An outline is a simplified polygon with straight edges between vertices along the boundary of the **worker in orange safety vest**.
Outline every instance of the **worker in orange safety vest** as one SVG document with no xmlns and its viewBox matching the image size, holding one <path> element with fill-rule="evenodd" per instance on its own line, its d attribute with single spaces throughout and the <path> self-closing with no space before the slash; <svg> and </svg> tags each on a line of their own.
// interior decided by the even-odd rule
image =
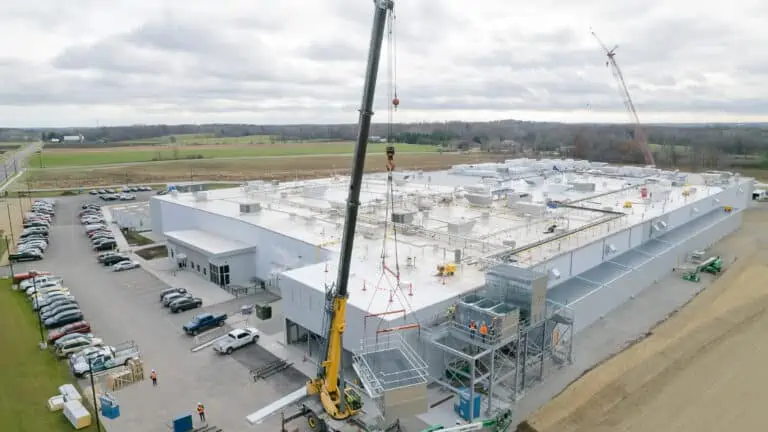
<svg viewBox="0 0 768 432">
<path fill-rule="evenodd" d="M 483 344 L 484 343 L 486 343 L 486 339 L 488 334 L 488 328 L 485 322 L 482 322 L 480 328 L 479 332 L 480 332 Z"/>
<path fill-rule="evenodd" d="M 205 423 L 206 422 L 205 413 L 205 409 L 202 403 L 198 403 L 197 408 L 197 412 L 199 415 L 201 422 Z"/>
</svg>

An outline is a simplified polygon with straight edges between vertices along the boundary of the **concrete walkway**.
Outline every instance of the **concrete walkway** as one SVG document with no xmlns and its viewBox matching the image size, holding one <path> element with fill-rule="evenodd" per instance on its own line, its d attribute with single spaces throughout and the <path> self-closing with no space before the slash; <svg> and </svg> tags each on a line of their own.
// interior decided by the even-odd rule
<svg viewBox="0 0 768 432">
<path fill-rule="evenodd" d="M 138 261 L 144 269 L 168 285 L 174 287 L 182 287 L 188 290 L 193 296 L 201 298 L 205 306 L 208 306 L 228 301 L 234 299 L 235 297 L 220 287 L 202 278 L 188 270 L 177 270 L 174 262 L 168 258 L 162 258 L 151 260 L 146 260 L 131 251 L 132 259 Z"/>
</svg>

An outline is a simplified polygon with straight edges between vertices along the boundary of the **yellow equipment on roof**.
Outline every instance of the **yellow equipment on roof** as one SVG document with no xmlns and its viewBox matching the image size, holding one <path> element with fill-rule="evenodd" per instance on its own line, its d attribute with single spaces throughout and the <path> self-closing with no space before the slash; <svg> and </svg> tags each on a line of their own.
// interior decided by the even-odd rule
<svg viewBox="0 0 768 432">
<path fill-rule="evenodd" d="M 456 264 L 452 263 L 447 263 L 449 264 L 438 265 L 437 268 L 438 276 L 452 276 L 455 274 L 456 270 Z"/>
<path fill-rule="evenodd" d="M 623 208 L 627 209 L 632 208 L 633 205 L 631 201 L 625 201 L 623 205 Z"/>
</svg>

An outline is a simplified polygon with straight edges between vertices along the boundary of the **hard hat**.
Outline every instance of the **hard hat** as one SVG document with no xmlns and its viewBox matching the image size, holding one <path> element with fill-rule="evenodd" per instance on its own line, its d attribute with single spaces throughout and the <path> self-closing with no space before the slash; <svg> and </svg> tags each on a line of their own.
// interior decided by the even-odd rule
<svg viewBox="0 0 768 432">
<path fill-rule="evenodd" d="M 153 370 L 152 368 L 152 372 L 155 372 L 154 368 Z"/>
</svg>

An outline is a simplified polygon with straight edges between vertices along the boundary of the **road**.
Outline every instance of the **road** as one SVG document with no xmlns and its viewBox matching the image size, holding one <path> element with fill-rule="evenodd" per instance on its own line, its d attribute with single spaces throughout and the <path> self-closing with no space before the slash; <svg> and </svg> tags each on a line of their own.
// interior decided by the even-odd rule
<svg viewBox="0 0 768 432">
<path fill-rule="evenodd" d="M 4 161 L 4 169 L 0 173 L 0 184 L 2 184 L 12 177 L 25 166 L 26 160 L 36 152 L 42 148 L 42 142 L 36 142 L 21 146 L 17 151 L 7 154 L 7 155 Z"/>
</svg>

